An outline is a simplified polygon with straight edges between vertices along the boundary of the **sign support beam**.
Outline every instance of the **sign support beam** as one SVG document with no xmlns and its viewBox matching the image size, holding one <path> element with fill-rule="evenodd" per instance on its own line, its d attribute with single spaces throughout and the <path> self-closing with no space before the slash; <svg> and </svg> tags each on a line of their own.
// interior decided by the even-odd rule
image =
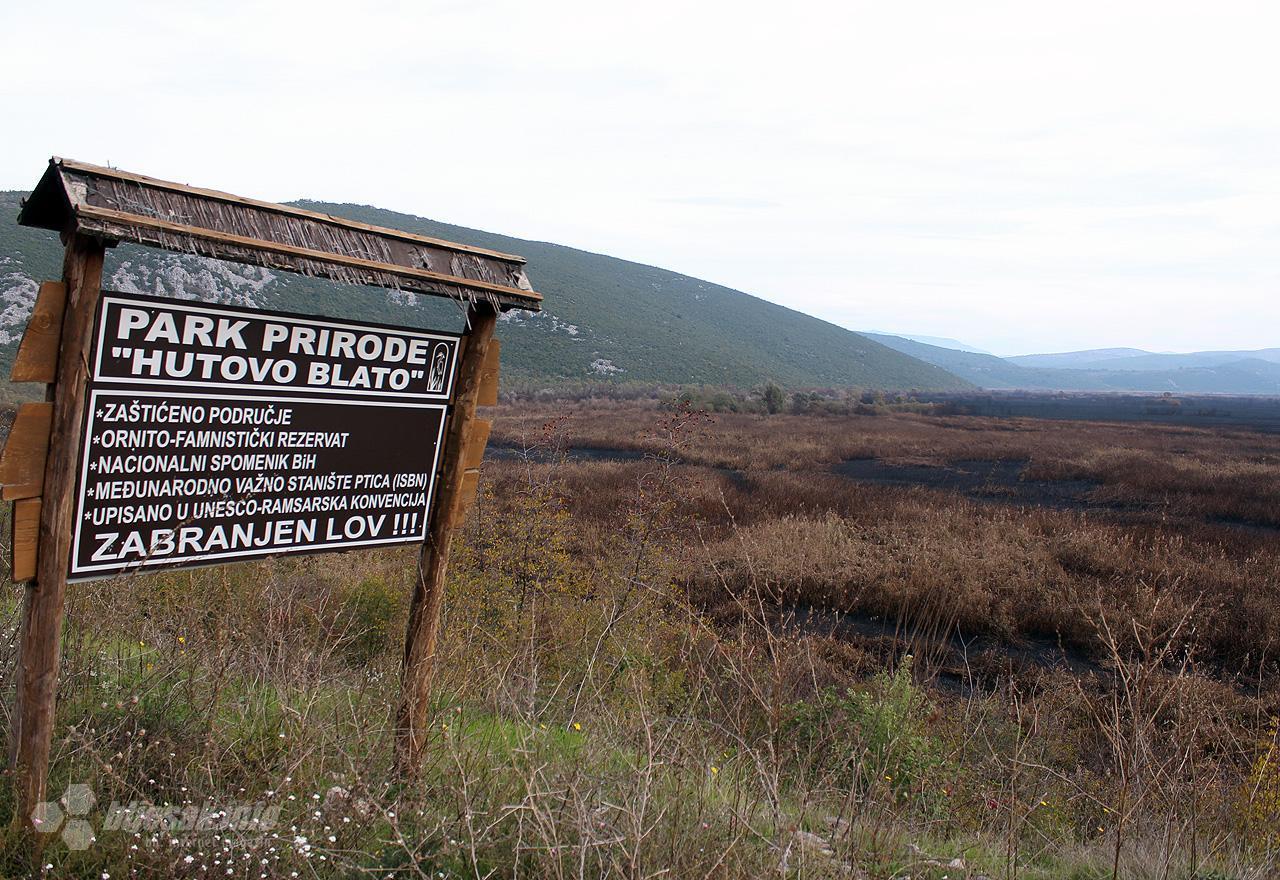
<svg viewBox="0 0 1280 880">
<path fill-rule="evenodd" d="M 45 800 L 58 677 L 76 478 L 75 471 L 83 429 L 85 391 L 88 378 L 87 358 L 101 286 L 105 243 L 74 231 L 65 236 L 64 278 L 66 297 L 55 382 L 49 388 L 53 406 L 49 451 L 44 474 L 35 580 L 26 586 L 20 638 L 16 703 L 10 735 L 10 762 L 15 774 L 18 815 L 25 821 L 36 804 Z"/>
<path fill-rule="evenodd" d="M 402 670 L 402 696 L 395 718 L 396 772 L 400 777 L 414 777 L 420 768 L 427 730 L 426 720 L 435 658 L 440 615 L 453 533 L 468 508 L 466 440 L 481 395 L 485 366 L 493 343 L 498 311 L 488 302 L 474 302 L 468 310 L 468 331 L 456 381 L 455 403 L 446 434 L 446 453 L 434 515 L 421 549 L 411 601 Z"/>
</svg>

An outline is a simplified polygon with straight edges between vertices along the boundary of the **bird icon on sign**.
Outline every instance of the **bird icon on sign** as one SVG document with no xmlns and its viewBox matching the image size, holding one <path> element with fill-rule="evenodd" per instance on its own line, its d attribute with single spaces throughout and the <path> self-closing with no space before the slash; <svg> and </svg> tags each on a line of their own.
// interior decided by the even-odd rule
<svg viewBox="0 0 1280 880">
<path fill-rule="evenodd" d="M 431 356 L 427 390 L 431 393 L 442 393 L 446 381 L 449 347 L 447 343 L 440 342 L 435 347 Z"/>
</svg>

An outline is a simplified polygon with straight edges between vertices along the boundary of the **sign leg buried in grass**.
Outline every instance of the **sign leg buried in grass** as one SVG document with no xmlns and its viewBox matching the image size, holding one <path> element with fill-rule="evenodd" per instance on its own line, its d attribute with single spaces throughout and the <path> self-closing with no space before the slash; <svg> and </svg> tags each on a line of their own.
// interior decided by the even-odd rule
<svg viewBox="0 0 1280 880">
<path fill-rule="evenodd" d="M 88 351 L 100 289 L 105 249 L 103 242 L 77 233 L 68 234 L 63 268 L 67 296 L 52 396 L 53 409 L 48 456 L 44 475 L 35 580 L 25 589 L 20 639 L 15 710 L 10 735 L 10 760 L 17 787 L 18 817 L 25 818 L 45 797 L 60 660 L 60 648 L 76 476 L 74 464 L 79 458 L 88 370 L 84 353 Z"/>
<path fill-rule="evenodd" d="M 402 777 L 411 777 L 417 774 L 422 758 L 441 607 L 453 533 L 471 499 L 467 495 L 475 490 L 474 480 L 468 480 L 467 453 L 464 442 L 481 396 L 484 372 L 497 320 L 496 310 L 488 303 L 476 303 L 469 309 L 466 342 L 458 373 L 455 403 L 446 434 L 446 452 L 438 501 L 418 562 L 415 584 L 411 601 L 404 656 L 401 701 L 396 714 L 396 772 Z"/>
</svg>

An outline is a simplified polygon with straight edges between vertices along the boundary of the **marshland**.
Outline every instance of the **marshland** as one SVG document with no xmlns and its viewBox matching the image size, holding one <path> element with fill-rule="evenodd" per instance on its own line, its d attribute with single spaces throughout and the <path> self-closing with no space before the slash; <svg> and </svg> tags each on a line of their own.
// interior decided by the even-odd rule
<svg viewBox="0 0 1280 880">
<path fill-rule="evenodd" d="M 152 804 L 189 816 L 250 805 L 268 808 L 260 825 L 194 835 L 149 819 L 102 830 L 83 852 L 49 845 L 36 865 L 11 846 L 3 874 L 69 877 L 654 877 L 1270 877 L 1280 854 L 1280 437 L 1245 425 L 1184 426 L 954 415 L 946 406 L 873 400 L 836 408 L 812 394 L 725 411 L 690 395 L 509 401 L 496 409 L 480 497 L 456 544 L 444 609 L 427 764 L 416 783 L 392 778 L 392 721 L 415 557 L 413 548 L 308 557 L 81 583 L 70 588 L 50 792 L 83 782 L 107 805 Z M 11 676 L 20 591 L 8 589 L 2 669 Z"/>
</svg>

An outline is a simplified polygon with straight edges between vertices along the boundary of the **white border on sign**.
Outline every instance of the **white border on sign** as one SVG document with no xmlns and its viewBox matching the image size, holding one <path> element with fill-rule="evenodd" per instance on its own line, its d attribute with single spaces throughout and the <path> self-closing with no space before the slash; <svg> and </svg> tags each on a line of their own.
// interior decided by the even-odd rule
<svg viewBox="0 0 1280 880">
<path fill-rule="evenodd" d="M 245 311 L 187 304 L 181 301 L 159 301 L 146 295 L 133 296 L 129 294 L 104 292 L 101 297 L 101 311 L 92 377 L 97 383 L 163 385 L 167 387 L 255 389 L 266 391 L 389 397 L 417 399 L 448 400 L 452 392 L 461 345 L 461 337 L 416 330 L 347 323 L 280 314 L 267 311 Z M 169 379 L 102 377 L 101 367 L 107 323 L 105 319 L 108 303 L 113 302 L 137 305 L 145 304 L 153 308 L 172 308 L 193 312 L 221 315 L 259 316 L 258 320 L 276 319 L 284 322 L 342 329 L 351 329 L 421 338 L 452 343 L 452 361 L 449 372 L 449 386 L 441 393 L 409 393 L 368 389 L 348 390 L 287 385 L 258 385 L 222 382 L 194 382 Z"/>
<path fill-rule="evenodd" d="M 69 583 L 92 580 L 97 572 L 107 572 L 111 575 L 123 575 L 138 572 L 148 568 L 163 568 L 195 560 L 195 565 L 214 564 L 216 560 L 277 555 L 295 555 L 325 550 L 346 550 L 364 547 L 396 545 L 425 542 L 443 445 L 449 407 L 443 403 L 424 403 L 420 402 L 272 397 L 257 395 L 231 395 L 134 391 L 123 389 L 100 388 L 91 391 L 82 444 L 77 503 L 75 509 L 76 526 L 71 551 Z M 441 414 L 440 426 L 432 461 L 421 532 L 415 535 L 403 535 L 392 538 L 231 551 L 124 563 L 111 563 L 87 566 L 77 566 L 83 520 L 90 442 L 94 426 L 97 399 L 101 395 L 113 395 L 134 398 L 196 397 L 205 400 L 223 400 L 257 402 L 281 402 L 291 404 L 328 404 L 440 410 Z"/>
</svg>

